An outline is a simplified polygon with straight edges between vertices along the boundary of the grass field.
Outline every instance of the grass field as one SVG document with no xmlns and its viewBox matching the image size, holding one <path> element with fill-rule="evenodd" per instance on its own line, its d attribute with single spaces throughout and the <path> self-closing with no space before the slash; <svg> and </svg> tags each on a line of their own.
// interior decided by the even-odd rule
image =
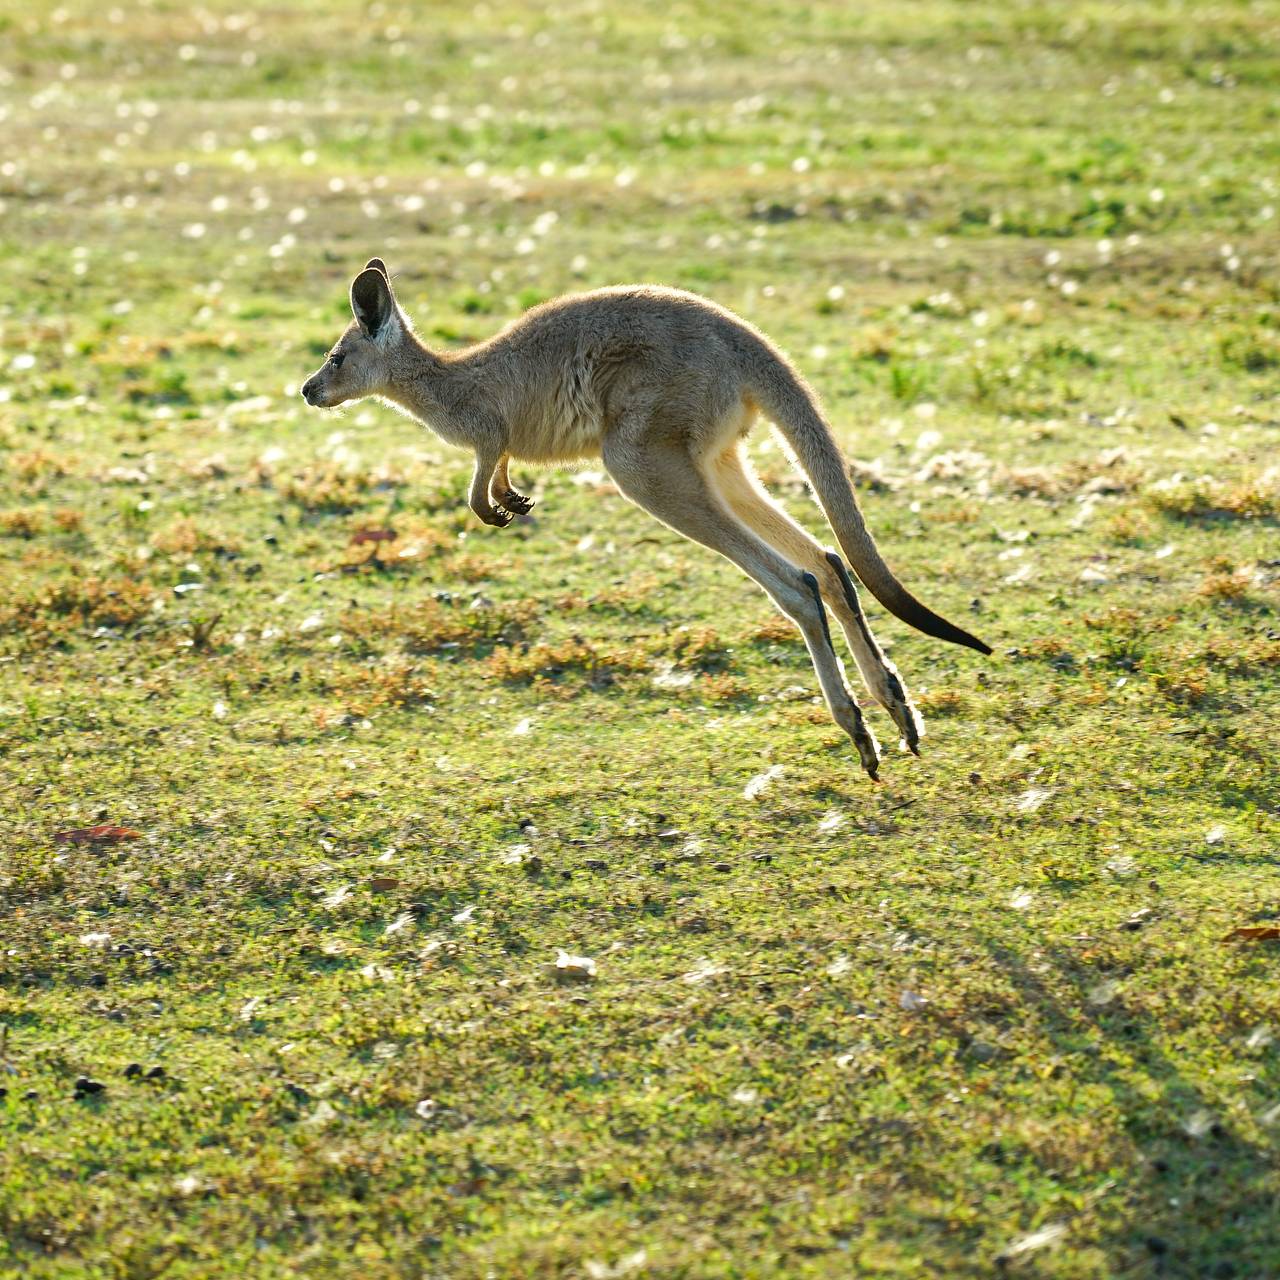
<svg viewBox="0 0 1280 1280">
<path fill-rule="evenodd" d="M 0 1276 L 53 1277 L 1271 1277 L 1280 1276 L 1280 943 L 1280 621 L 1280 4 L 977 4 L 951 0 L 510 4 L 46 5 L 0 0 L 0 1253 Z M 425 340 L 449 348 L 486 336 L 541 298 L 599 284 L 648 279 L 699 290 L 749 317 L 791 353 L 823 395 L 885 556 L 919 596 L 996 646 L 987 661 L 871 615 L 928 721 L 923 759 L 891 753 L 874 788 L 819 702 L 804 647 L 746 578 L 624 503 L 598 468 L 513 475 L 539 506 L 505 531 L 480 527 L 464 505 L 469 460 L 382 406 L 309 411 L 296 392 L 346 322 L 349 278 L 373 253 L 385 257 Z M 752 454 L 791 511 L 821 528 L 802 485 L 764 430 Z M 556 981 L 558 950 L 595 960 L 593 981 Z M 117 839 L 58 839 L 101 824 Z"/>
</svg>

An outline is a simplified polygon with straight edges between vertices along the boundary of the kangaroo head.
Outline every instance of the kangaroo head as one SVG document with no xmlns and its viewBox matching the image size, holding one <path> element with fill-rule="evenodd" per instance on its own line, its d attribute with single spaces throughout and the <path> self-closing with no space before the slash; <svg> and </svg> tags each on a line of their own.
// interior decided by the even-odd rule
<svg viewBox="0 0 1280 1280">
<path fill-rule="evenodd" d="M 350 289 L 350 300 L 354 318 L 334 345 L 324 363 L 302 386 L 301 393 L 308 405 L 330 409 L 351 400 L 385 393 L 393 376 L 398 350 L 408 335 L 408 325 L 394 298 L 385 264 L 374 257 L 355 278 Z"/>
</svg>

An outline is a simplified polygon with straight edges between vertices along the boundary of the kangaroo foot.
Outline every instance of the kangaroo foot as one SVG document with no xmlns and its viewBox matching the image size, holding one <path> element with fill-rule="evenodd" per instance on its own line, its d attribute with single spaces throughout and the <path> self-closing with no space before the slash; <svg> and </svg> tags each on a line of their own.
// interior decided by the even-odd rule
<svg viewBox="0 0 1280 1280">
<path fill-rule="evenodd" d="M 528 513 L 535 504 L 534 500 L 511 489 L 509 489 L 498 495 L 500 506 L 511 513 L 523 515 Z"/>
</svg>

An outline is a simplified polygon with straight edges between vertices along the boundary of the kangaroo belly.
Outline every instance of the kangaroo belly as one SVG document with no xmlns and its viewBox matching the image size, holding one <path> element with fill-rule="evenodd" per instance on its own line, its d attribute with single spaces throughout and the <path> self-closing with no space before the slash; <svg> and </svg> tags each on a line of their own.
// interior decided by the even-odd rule
<svg viewBox="0 0 1280 1280">
<path fill-rule="evenodd" d="M 560 462 L 599 455 L 604 428 L 604 406 L 589 367 L 585 364 L 570 366 L 549 378 L 540 395 L 531 397 L 524 408 L 510 424 L 508 448 L 514 457 L 537 462 Z"/>
</svg>

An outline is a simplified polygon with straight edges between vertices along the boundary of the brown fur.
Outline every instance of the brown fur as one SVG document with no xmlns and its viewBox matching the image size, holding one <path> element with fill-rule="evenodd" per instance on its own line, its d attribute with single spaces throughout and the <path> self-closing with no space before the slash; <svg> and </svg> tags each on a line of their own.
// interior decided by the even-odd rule
<svg viewBox="0 0 1280 1280">
<path fill-rule="evenodd" d="M 833 719 L 855 740 L 865 769 L 875 778 L 880 751 L 847 687 L 827 629 L 824 603 L 840 623 L 865 684 L 892 717 L 909 749 L 915 750 L 923 729 L 898 675 L 877 646 L 840 557 L 824 549 L 770 499 L 755 478 L 740 445 L 761 412 L 775 423 L 807 475 L 855 574 L 890 611 L 926 633 L 990 653 L 986 645 L 934 614 L 907 592 L 884 563 L 861 517 L 846 468 L 811 387 L 761 332 L 720 306 L 693 294 L 655 286 L 624 286 L 565 296 L 531 310 L 504 332 L 463 352 L 434 353 L 417 339 L 395 300 L 385 264 L 374 258 L 351 284 L 352 321 L 323 365 L 301 388 L 307 403 L 325 408 L 368 396 L 379 396 L 477 456 L 468 504 L 483 522 L 501 527 L 533 504 L 509 487 L 508 459 L 552 464 L 599 456 L 623 493 L 677 532 L 722 553 L 755 579 L 802 632 Z"/>
</svg>

